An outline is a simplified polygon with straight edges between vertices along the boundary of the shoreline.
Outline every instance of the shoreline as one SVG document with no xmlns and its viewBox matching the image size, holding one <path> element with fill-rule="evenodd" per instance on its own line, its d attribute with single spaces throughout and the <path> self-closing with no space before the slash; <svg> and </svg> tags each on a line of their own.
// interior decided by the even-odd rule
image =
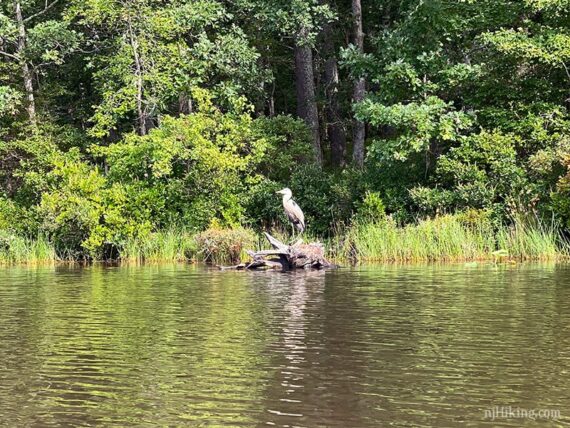
<svg viewBox="0 0 570 428">
<path fill-rule="evenodd" d="M 374 221 L 355 222 L 351 225 L 335 228 L 335 234 L 325 238 L 308 234 L 301 236 L 305 242 L 322 242 L 325 247 L 325 256 L 330 261 L 347 265 L 357 263 L 412 263 L 453 262 L 466 263 L 473 262 L 518 263 L 524 261 L 549 261 L 570 260 L 570 244 L 560 228 L 537 221 L 530 223 L 515 219 L 511 224 L 495 226 L 485 221 L 466 222 L 460 215 L 442 215 L 437 217 L 402 226 L 397 225 L 390 217 Z M 227 228 L 210 228 L 201 232 L 191 232 L 179 226 L 150 233 L 141 239 L 124 239 L 102 244 L 97 252 L 91 253 L 80 247 L 62 248 L 61 242 L 41 235 L 35 238 L 26 237 L 0 230 L 0 265 L 59 263 L 86 264 L 97 263 L 142 264 L 172 262 L 204 262 L 213 265 L 232 265 L 248 259 L 247 250 L 261 250 L 266 244 L 260 230 L 245 227 Z M 284 243 L 294 239 L 282 230 L 271 230 L 272 235 Z"/>
</svg>

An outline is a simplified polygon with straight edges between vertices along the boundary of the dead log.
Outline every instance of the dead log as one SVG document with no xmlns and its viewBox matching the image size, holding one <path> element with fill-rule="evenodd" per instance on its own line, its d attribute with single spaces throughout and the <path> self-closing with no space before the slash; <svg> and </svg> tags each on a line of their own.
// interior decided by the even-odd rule
<svg viewBox="0 0 570 428">
<path fill-rule="evenodd" d="M 246 270 L 262 268 L 278 268 L 284 271 L 299 269 L 313 269 L 334 268 L 336 266 L 327 260 L 324 255 L 325 250 L 323 244 L 316 242 L 305 244 L 300 240 L 291 245 L 286 245 L 266 232 L 263 233 L 273 248 L 256 252 L 252 251 L 246 251 L 252 260 L 247 263 L 243 263 L 233 266 L 219 267 L 222 269 L 229 269 Z"/>
</svg>

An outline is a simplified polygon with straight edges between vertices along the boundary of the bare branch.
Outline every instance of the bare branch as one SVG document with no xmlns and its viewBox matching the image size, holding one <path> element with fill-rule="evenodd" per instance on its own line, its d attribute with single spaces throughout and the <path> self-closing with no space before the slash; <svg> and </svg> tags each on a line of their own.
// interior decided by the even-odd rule
<svg viewBox="0 0 570 428">
<path fill-rule="evenodd" d="M 561 61 L 562 65 L 563 66 L 566 73 L 569 79 L 570 79 L 570 72 L 564 61 Z"/>
<path fill-rule="evenodd" d="M 40 69 L 41 68 L 50 64 L 52 63 L 50 62 L 43 62 L 36 65 L 32 64 L 32 71 L 33 73 L 37 73 Z"/>
<path fill-rule="evenodd" d="M 56 4 L 60 1 L 58 0 L 54 0 L 52 3 L 48 4 L 47 5 L 47 0 L 46 0 L 46 4 L 43 10 L 32 15 L 24 19 L 23 22 L 26 23 L 35 18 L 45 13 L 50 9 Z"/>
<path fill-rule="evenodd" d="M 15 61 L 20 61 L 20 57 L 16 55 L 6 52 L 0 50 L 0 55 L 3 55 L 12 59 L 17 60 Z"/>
</svg>

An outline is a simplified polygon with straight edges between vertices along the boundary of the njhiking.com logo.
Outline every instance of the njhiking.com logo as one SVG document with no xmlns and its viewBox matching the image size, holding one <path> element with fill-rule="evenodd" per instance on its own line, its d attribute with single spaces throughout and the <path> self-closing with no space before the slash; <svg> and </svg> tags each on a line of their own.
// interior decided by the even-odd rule
<svg viewBox="0 0 570 428">
<path fill-rule="evenodd" d="M 493 421 L 499 419 L 519 419 L 542 420 L 560 420 L 561 414 L 559 409 L 531 409 L 509 406 L 496 406 L 485 410 L 484 411 L 484 419 L 488 419 Z"/>
</svg>

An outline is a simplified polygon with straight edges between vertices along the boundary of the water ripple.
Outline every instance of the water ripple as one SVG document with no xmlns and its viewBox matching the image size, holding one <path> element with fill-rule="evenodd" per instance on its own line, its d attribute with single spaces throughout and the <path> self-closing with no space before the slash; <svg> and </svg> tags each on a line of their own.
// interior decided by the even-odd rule
<svg viewBox="0 0 570 428">
<path fill-rule="evenodd" d="M 485 419 L 485 411 L 496 406 L 560 410 L 558 425 L 570 425 L 570 267 L 562 265 L 490 266 L 383 266 L 290 274 L 218 271 L 192 266 L 175 266 L 56 268 L 8 268 L 0 270 L 0 425 L 8 427 L 97 426 L 256 426 L 307 427 L 446 426 L 465 425 L 518 426 L 535 421 Z"/>
</svg>

